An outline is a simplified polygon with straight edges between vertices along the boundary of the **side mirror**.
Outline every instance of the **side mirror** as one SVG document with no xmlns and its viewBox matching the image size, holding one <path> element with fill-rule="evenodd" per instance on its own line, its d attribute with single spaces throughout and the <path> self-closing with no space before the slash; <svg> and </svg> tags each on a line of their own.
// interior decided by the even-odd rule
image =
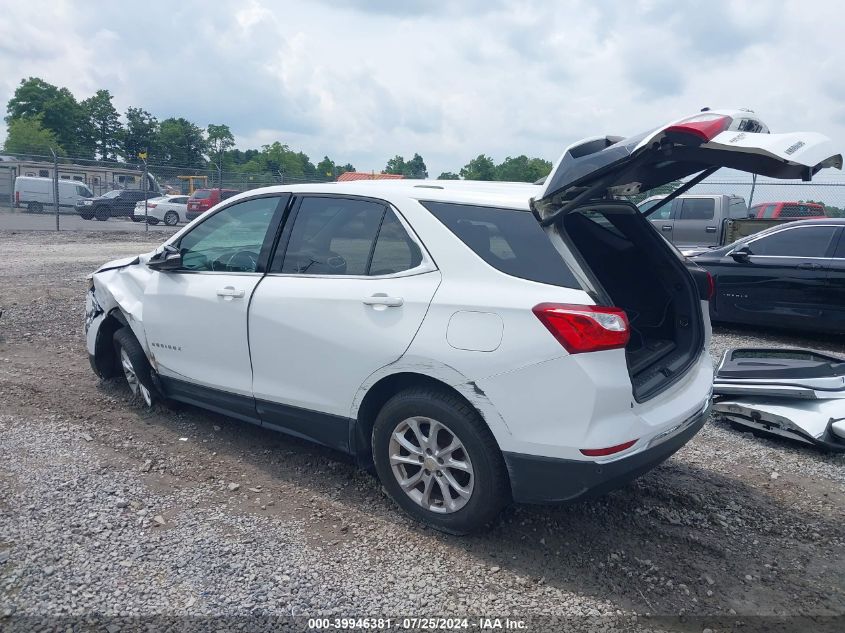
<svg viewBox="0 0 845 633">
<path fill-rule="evenodd" d="M 743 244 L 734 249 L 730 254 L 733 259 L 738 262 L 749 262 L 749 257 L 752 253 L 750 248 L 745 244 Z"/>
<path fill-rule="evenodd" d="M 183 267 L 182 256 L 180 251 L 176 248 L 170 245 L 166 245 L 163 250 L 151 257 L 147 264 L 150 269 L 161 271 L 166 271 L 179 269 Z"/>
</svg>

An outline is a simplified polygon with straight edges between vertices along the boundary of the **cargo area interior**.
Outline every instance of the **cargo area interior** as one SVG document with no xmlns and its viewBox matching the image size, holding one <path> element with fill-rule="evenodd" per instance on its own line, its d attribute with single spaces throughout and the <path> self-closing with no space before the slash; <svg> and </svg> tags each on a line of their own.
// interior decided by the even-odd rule
<svg viewBox="0 0 845 633">
<path fill-rule="evenodd" d="M 697 289 L 682 262 L 631 204 L 612 204 L 585 208 L 566 214 L 563 220 L 563 231 L 616 307 L 624 309 L 628 317 L 631 335 L 625 352 L 636 400 L 642 401 L 655 395 L 670 385 L 690 367 L 700 351 L 703 343 L 703 329 Z"/>
</svg>

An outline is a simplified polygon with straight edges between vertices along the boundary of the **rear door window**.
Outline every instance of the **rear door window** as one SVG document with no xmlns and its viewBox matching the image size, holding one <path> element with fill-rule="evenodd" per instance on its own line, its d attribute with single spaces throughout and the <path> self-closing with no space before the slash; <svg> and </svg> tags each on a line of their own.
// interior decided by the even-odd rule
<svg viewBox="0 0 845 633">
<path fill-rule="evenodd" d="M 682 200 L 680 214 L 680 220 L 709 220 L 713 219 L 715 211 L 715 200 L 711 198 L 688 198 Z"/>
<path fill-rule="evenodd" d="M 272 271 L 288 274 L 330 275 L 367 275 L 380 226 L 387 210 L 386 204 L 370 200 L 312 196 L 303 198 L 297 210 L 284 254 L 275 256 Z"/>
<path fill-rule="evenodd" d="M 392 210 L 388 210 L 380 226 L 368 271 L 369 275 L 373 276 L 394 274 L 415 268 L 422 262 L 422 254 L 420 248 L 410 237 L 396 215 Z"/>
<path fill-rule="evenodd" d="M 528 212 L 500 208 L 427 201 L 420 203 L 426 208 L 467 246 L 486 262 L 501 272 L 515 277 L 546 284 L 572 288 L 581 288 L 573 274 L 557 252 L 546 234 L 532 215 Z"/>
<path fill-rule="evenodd" d="M 765 236 L 753 241 L 749 245 L 752 254 L 760 256 L 789 257 L 809 257 L 822 258 L 827 257 L 833 239 L 836 234 L 836 226 L 808 226 L 794 228 L 776 232 Z"/>
</svg>

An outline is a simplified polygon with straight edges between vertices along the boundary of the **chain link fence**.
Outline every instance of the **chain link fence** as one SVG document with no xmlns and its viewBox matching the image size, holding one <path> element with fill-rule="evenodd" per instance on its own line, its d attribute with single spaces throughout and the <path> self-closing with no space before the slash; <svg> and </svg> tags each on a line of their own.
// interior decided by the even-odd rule
<svg viewBox="0 0 845 633">
<path fill-rule="evenodd" d="M 60 213 L 74 213 L 73 203 L 64 193 L 73 190 L 76 196 L 86 195 L 99 196 L 116 189 L 144 189 L 144 173 L 148 173 L 147 188 L 150 194 L 190 194 L 197 189 L 218 187 L 240 191 L 273 185 L 330 182 L 334 177 L 318 175 L 286 174 L 282 171 L 252 172 L 211 168 L 198 168 L 156 164 L 131 163 L 38 155 L 0 155 L 0 206 L 19 212 L 33 211 L 32 205 L 22 204 L 15 194 L 15 180 L 21 176 L 54 180 L 54 187 L 45 190 L 44 202 L 34 208 L 44 213 L 54 213 L 55 190 L 59 189 Z M 840 171 L 826 170 L 810 182 L 776 180 L 727 171 L 725 175 L 717 174 L 692 188 L 688 193 L 728 194 L 742 197 L 749 206 L 769 202 L 815 202 L 823 204 L 829 216 L 845 217 L 845 177 Z M 664 187 L 635 197 L 635 203 L 654 194 L 665 194 L 673 188 Z M 58 186 L 63 181 L 71 184 Z M 84 188 L 75 189 L 74 184 Z"/>
</svg>

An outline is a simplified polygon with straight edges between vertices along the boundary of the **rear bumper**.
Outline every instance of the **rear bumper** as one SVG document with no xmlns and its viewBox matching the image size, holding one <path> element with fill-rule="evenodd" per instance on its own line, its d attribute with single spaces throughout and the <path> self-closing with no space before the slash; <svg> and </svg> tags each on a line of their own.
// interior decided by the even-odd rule
<svg viewBox="0 0 845 633">
<path fill-rule="evenodd" d="M 185 212 L 186 219 L 188 222 L 192 221 L 204 213 L 204 210 L 189 210 Z"/>
<path fill-rule="evenodd" d="M 701 409 L 670 430 L 653 438 L 649 447 L 632 455 L 613 461 L 581 461 L 505 452 L 504 457 L 510 477 L 513 501 L 524 503 L 549 504 L 565 503 L 598 496 L 621 487 L 660 464 L 683 446 L 700 430 L 710 413 L 710 399 Z"/>
</svg>

